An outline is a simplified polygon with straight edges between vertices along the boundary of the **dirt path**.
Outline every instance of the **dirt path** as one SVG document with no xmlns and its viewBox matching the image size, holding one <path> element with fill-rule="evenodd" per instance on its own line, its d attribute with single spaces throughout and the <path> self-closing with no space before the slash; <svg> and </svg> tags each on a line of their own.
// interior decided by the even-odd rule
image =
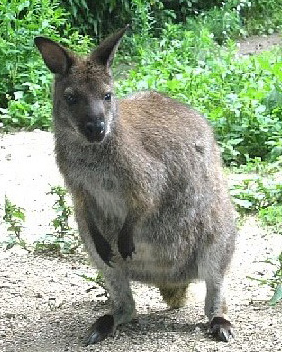
<svg viewBox="0 0 282 352">
<path fill-rule="evenodd" d="M 274 46 L 278 44 L 281 44 L 281 34 L 275 33 L 274 34 L 267 36 L 253 36 L 244 40 L 240 41 L 238 46 L 240 54 L 245 55 L 249 55 L 257 54 Z"/>
<path fill-rule="evenodd" d="M 138 320 L 118 329 L 115 336 L 96 346 L 85 348 L 81 346 L 81 340 L 87 329 L 97 317 L 105 313 L 108 307 L 103 289 L 97 287 L 91 290 L 93 283 L 86 282 L 80 275 L 85 274 L 91 277 L 95 271 L 87 263 L 85 256 L 64 259 L 35 256 L 17 248 L 7 251 L 0 250 L 0 351 L 6 352 L 119 351 L 196 351 L 200 352 L 211 351 L 256 351 L 275 352 L 282 351 L 282 303 L 275 307 L 269 307 L 265 301 L 270 298 L 271 293 L 268 287 L 259 286 L 257 282 L 247 279 L 246 276 L 257 276 L 257 272 L 271 276 L 271 266 L 256 262 L 271 256 L 275 257 L 281 251 L 282 245 L 282 236 L 267 234 L 259 227 L 254 218 L 249 218 L 241 229 L 237 244 L 237 248 L 228 278 L 228 290 L 229 314 L 235 326 L 236 337 L 231 343 L 216 342 L 207 335 L 206 319 L 203 314 L 203 303 L 205 292 L 203 285 L 198 283 L 191 286 L 186 307 L 178 310 L 168 310 L 155 288 L 133 283 L 133 289 L 139 315 Z M 50 185 L 63 184 L 54 161 L 52 137 L 50 133 L 37 131 L 31 133 L 21 132 L 14 135 L 0 136 L 0 219 L 3 215 L 3 206 L 5 193 L 12 202 L 26 209 L 26 227 L 23 234 L 27 241 L 32 242 L 49 231 L 49 223 L 54 215 L 52 210 L 53 198 L 45 194 L 50 190 Z M 0 226 L 0 241 L 5 240 L 6 228 L 3 222 Z M 265 39 L 272 44 L 276 44 L 276 39 Z M 241 47 L 247 48 L 254 43 Z"/>
</svg>

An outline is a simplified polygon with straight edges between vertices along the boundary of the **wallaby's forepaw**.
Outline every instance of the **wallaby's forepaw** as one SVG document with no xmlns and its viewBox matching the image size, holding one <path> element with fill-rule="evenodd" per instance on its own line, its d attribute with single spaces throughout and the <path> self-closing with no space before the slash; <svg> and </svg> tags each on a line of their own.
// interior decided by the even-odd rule
<svg viewBox="0 0 282 352">
<path fill-rule="evenodd" d="M 114 332 L 114 319 L 113 315 L 107 314 L 103 316 L 97 319 L 97 320 L 92 326 L 87 336 L 84 340 L 84 345 L 86 346 L 98 343 L 106 338 L 111 334 Z"/>
<path fill-rule="evenodd" d="M 125 232 L 121 232 L 119 235 L 118 240 L 118 248 L 119 252 L 124 260 L 126 260 L 128 256 L 129 257 L 132 259 L 132 255 L 135 251 L 135 246 L 133 242 L 132 234 L 129 234 Z"/>
<path fill-rule="evenodd" d="M 226 319 L 222 317 L 215 317 L 211 320 L 210 327 L 210 333 L 217 338 L 222 341 L 227 342 L 232 338 L 234 337 L 233 329 L 232 328 L 232 324 Z"/>
<path fill-rule="evenodd" d="M 90 234 L 91 234 L 95 244 L 96 250 L 99 255 L 104 262 L 109 266 L 112 267 L 113 252 L 109 243 L 98 231 L 94 232 L 92 228 L 92 227 L 89 228 Z"/>
</svg>

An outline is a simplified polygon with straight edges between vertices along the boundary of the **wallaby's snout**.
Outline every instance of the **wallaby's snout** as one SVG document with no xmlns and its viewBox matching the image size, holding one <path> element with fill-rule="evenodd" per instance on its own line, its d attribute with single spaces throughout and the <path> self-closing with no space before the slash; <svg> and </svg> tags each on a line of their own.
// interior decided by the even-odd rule
<svg viewBox="0 0 282 352">
<path fill-rule="evenodd" d="M 105 121 L 102 119 L 98 119 L 95 121 L 91 121 L 86 123 L 85 128 L 85 134 L 89 142 L 99 142 L 103 140 L 105 135 Z"/>
<path fill-rule="evenodd" d="M 104 139 L 106 132 L 105 110 L 101 101 L 94 101 L 89 104 L 88 110 L 88 114 L 87 112 L 86 117 L 82 122 L 80 126 L 80 131 L 87 139 L 90 143 L 96 142 L 100 142 Z"/>
</svg>

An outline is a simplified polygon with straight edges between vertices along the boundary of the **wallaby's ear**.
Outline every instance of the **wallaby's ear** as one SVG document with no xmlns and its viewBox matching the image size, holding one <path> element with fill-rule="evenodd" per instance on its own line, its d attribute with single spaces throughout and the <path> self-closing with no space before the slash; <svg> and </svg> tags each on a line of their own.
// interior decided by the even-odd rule
<svg viewBox="0 0 282 352">
<path fill-rule="evenodd" d="M 57 74 L 66 74 L 70 68 L 73 63 L 73 59 L 69 53 L 61 46 L 55 42 L 47 38 L 41 37 L 36 37 L 34 40 L 35 45 L 36 45 L 40 52 L 46 65 L 52 73 Z"/>
<path fill-rule="evenodd" d="M 95 63 L 104 65 L 108 69 L 112 64 L 115 53 L 122 38 L 127 29 L 128 29 L 129 25 L 125 25 L 127 26 L 106 38 L 105 40 L 101 42 L 97 48 L 95 48 L 90 57 Z"/>
</svg>

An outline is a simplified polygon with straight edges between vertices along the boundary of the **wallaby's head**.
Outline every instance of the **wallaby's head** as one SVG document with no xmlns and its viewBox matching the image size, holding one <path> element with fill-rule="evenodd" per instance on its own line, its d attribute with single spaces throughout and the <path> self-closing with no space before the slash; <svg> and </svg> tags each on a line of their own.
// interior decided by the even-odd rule
<svg viewBox="0 0 282 352">
<path fill-rule="evenodd" d="M 39 50 L 45 63 L 51 72 L 55 74 L 54 97 L 54 115 L 55 121 L 65 128 L 71 128 L 74 132 L 79 134 L 90 142 L 101 142 L 110 131 L 112 123 L 115 117 L 115 100 L 113 94 L 113 81 L 110 68 L 117 48 L 120 41 L 128 26 L 105 39 L 88 57 L 80 58 L 68 50 L 48 38 L 40 37 L 35 37 L 35 43 Z"/>
</svg>

